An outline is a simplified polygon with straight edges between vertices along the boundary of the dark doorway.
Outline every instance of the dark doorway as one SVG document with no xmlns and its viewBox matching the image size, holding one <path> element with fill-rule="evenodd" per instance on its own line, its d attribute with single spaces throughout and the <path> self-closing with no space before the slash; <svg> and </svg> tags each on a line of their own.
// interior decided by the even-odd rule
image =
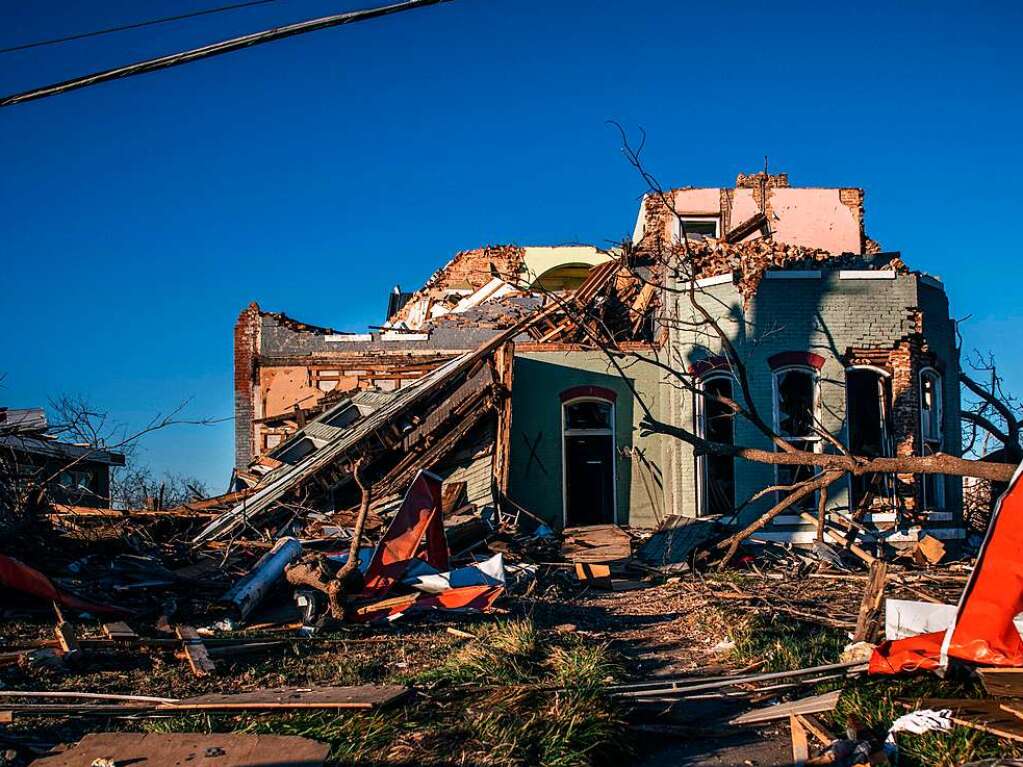
<svg viewBox="0 0 1023 767">
<path fill-rule="evenodd" d="M 613 408 L 610 402 L 588 399 L 566 403 L 564 407 L 565 526 L 572 526 L 615 523 L 614 437 L 612 427 Z"/>
<path fill-rule="evenodd" d="M 565 436 L 566 483 L 566 525 L 571 526 L 614 523 L 613 438 L 609 435 L 594 435 L 590 436 Z"/>
<path fill-rule="evenodd" d="M 871 458 L 891 456 L 891 439 L 889 429 L 889 417 L 891 402 L 889 378 L 881 372 L 868 368 L 854 368 L 846 371 L 847 396 L 848 444 L 851 454 Z M 888 502 L 892 493 L 890 478 L 887 474 L 866 474 L 851 477 L 851 511 L 865 510 L 875 504 Z"/>
</svg>

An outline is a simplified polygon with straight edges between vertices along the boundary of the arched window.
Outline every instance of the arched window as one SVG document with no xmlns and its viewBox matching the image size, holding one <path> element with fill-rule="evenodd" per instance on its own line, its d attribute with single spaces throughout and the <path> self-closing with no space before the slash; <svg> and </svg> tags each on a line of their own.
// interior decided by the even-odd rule
<svg viewBox="0 0 1023 767">
<path fill-rule="evenodd" d="M 615 523 L 615 465 L 614 402 L 611 397 L 595 396 L 591 394 L 563 400 L 563 469 L 565 526 Z"/>
<path fill-rule="evenodd" d="M 939 372 L 932 368 L 924 368 L 919 375 L 920 430 L 922 455 L 934 455 L 943 449 L 943 413 L 942 378 Z M 921 477 L 922 498 L 923 508 L 927 510 L 942 510 L 945 504 L 945 477 L 939 474 L 926 474 Z"/>
<path fill-rule="evenodd" d="M 694 392 L 697 433 L 708 441 L 732 445 L 734 441 L 734 411 L 716 398 L 734 399 L 734 379 L 727 371 L 710 372 L 698 383 L 704 394 Z M 729 515 L 735 512 L 735 476 L 734 459 L 730 456 L 704 455 L 698 459 L 698 496 L 700 513 L 710 515 Z"/>
<path fill-rule="evenodd" d="M 788 365 L 776 368 L 773 372 L 773 411 L 775 433 L 800 451 L 820 452 L 821 437 L 818 426 L 820 402 L 819 393 L 819 376 L 817 367 L 802 365 Z M 793 485 L 811 478 L 817 472 L 813 466 L 781 465 L 776 468 L 778 485 Z M 815 495 L 810 495 L 797 502 L 793 507 L 797 511 L 814 509 L 816 502 Z"/>
</svg>

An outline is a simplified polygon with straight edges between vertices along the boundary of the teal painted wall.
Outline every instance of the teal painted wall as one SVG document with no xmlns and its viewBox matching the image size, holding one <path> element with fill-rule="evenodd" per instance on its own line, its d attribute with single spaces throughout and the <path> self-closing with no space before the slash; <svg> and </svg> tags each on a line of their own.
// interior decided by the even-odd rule
<svg viewBox="0 0 1023 767">
<path fill-rule="evenodd" d="M 529 352 L 516 354 L 514 368 L 511 446 L 510 495 L 515 502 L 559 528 L 563 523 L 562 419 L 560 392 L 576 386 L 599 386 L 616 391 L 615 426 L 616 520 L 618 524 L 654 528 L 663 516 L 664 507 L 661 438 L 656 436 L 642 437 L 639 428 L 642 412 L 625 382 L 600 352 Z M 637 365 L 632 380 L 643 398 L 659 414 L 659 373 L 650 365 Z"/>
</svg>

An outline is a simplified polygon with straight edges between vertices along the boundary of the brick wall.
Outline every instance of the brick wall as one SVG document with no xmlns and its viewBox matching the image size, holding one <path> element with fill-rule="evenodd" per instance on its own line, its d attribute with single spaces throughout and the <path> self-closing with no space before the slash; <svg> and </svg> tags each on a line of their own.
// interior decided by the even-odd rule
<svg viewBox="0 0 1023 767">
<path fill-rule="evenodd" d="M 235 467 L 243 470 L 254 455 L 253 418 L 256 417 L 254 397 L 260 337 L 261 314 L 259 306 L 254 301 L 240 313 L 234 329 L 234 393 L 235 415 Z"/>
<path fill-rule="evenodd" d="M 871 278 L 840 279 L 838 272 L 824 272 L 821 276 L 786 274 L 762 282 L 748 307 L 734 282 L 707 287 L 703 305 L 716 308 L 747 366 L 754 402 L 769 423 L 773 412 L 773 381 L 767 358 L 781 351 L 811 351 L 826 358 L 819 375 L 823 426 L 842 440 L 847 440 L 845 370 L 849 364 L 871 364 L 891 372 L 893 402 L 892 426 L 896 455 L 919 454 L 918 372 L 925 366 L 933 366 L 943 373 L 945 451 L 955 454 L 960 448 L 958 365 L 954 327 L 943 290 L 914 274 L 901 274 L 891 279 Z M 672 491 L 675 514 L 697 515 L 696 463 L 691 448 L 672 439 L 667 485 Z M 775 468 L 765 464 L 737 463 L 737 501 L 741 502 L 760 489 L 775 483 Z M 717 340 L 676 333 L 670 343 L 683 361 L 723 353 Z M 692 396 L 677 391 L 670 395 L 669 417 L 688 428 L 694 423 Z M 736 421 L 736 441 L 742 444 L 770 448 L 766 438 L 745 420 Z M 915 476 L 899 476 L 904 485 L 902 500 L 907 511 L 917 507 L 919 490 Z M 961 495 L 958 483 L 949 477 L 946 483 L 946 510 L 957 512 Z M 842 481 L 833 487 L 828 500 L 834 509 L 848 506 L 848 486 Z M 683 320 L 695 319 L 692 308 L 686 309 L 683 296 L 676 311 Z M 749 508 L 749 518 L 763 512 L 771 503 L 770 497 Z"/>
</svg>

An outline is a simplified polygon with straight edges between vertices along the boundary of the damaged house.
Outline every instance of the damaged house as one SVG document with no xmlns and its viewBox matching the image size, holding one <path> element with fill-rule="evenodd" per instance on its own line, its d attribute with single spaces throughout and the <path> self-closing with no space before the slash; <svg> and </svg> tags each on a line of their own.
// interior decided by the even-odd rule
<svg viewBox="0 0 1023 767">
<path fill-rule="evenodd" d="M 740 176 L 734 188 L 677 189 L 643 198 L 632 243 L 616 252 L 586 246 L 548 247 L 491 246 L 459 253 L 413 294 L 394 289 L 382 328 L 361 335 L 301 323 L 253 304 L 241 312 L 235 331 L 236 507 L 212 523 L 202 537 L 217 537 L 258 515 L 298 509 L 351 512 L 359 503 L 351 477 L 357 457 L 369 458 L 375 510 L 395 504 L 417 470 L 429 469 L 444 479 L 446 516 L 472 518 L 521 513 L 555 528 L 603 524 L 655 528 L 668 517 L 718 516 L 734 525 L 755 518 L 771 505 L 770 494 L 748 503 L 758 490 L 799 481 L 810 470 L 695 455 L 688 444 L 643 428 L 644 410 L 719 441 L 773 449 L 766 437 L 672 382 L 662 365 L 633 363 L 619 369 L 608 362 L 608 348 L 668 362 L 707 389 L 735 397 L 734 368 L 719 339 L 692 323 L 697 295 L 741 357 L 755 403 L 786 441 L 817 453 L 845 445 L 858 455 L 890 457 L 960 451 L 958 353 L 946 295 L 939 279 L 908 269 L 896 252 L 885 252 L 865 234 L 862 189 L 791 188 L 786 174 Z M 960 484 L 941 475 L 855 476 L 824 498 L 831 517 L 855 518 L 864 539 L 899 545 L 917 540 L 923 530 L 940 539 L 962 538 Z M 809 496 L 757 534 L 763 540 L 811 543 L 819 496 Z M 696 267 L 694 294 L 661 259 L 665 244 L 684 242 Z"/>
</svg>

